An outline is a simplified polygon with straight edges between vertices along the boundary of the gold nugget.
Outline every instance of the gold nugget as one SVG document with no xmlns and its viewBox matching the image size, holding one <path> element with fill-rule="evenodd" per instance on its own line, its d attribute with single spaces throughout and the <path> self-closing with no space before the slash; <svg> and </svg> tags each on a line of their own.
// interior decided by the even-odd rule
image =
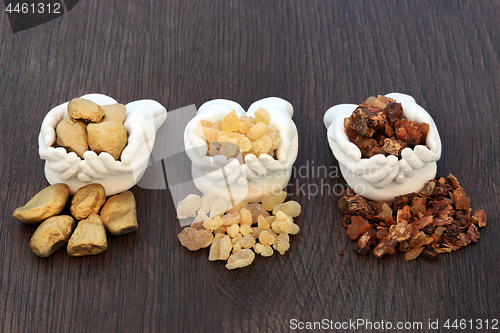
<svg viewBox="0 0 500 333">
<path fill-rule="evenodd" d="M 95 214 L 91 214 L 87 219 L 80 221 L 69 241 L 67 247 L 67 253 L 72 256 L 82 256 L 99 254 L 105 251 L 107 247 L 106 231 L 99 215 Z"/>
<path fill-rule="evenodd" d="M 97 124 L 91 123 L 87 125 L 88 140 L 88 144 L 91 150 L 92 150 L 98 154 L 102 152 L 107 152 L 116 160 L 118 160 L 127 143 L 127 131 L 124 125 L 111 121 L 105 121 Z"/>
<path fill-rule="evenodd" d="M 123 235 L 134 231 L 138 229 L 136 206 L 135 199 L 131 191 L 126 191 L 122 193 L 109 198 L 101 209 L 100 215 L 105 226 L 109 233 L 113 235 Z"/>
<path fill-rule="evenodd" d="M 103 105 L 102 108 L 104 111 L 104 116 L 100 122 L 111 121 L 121 124 L 123 124 L 125 119 L 126 108 L 124 104 L 119 103 L 115 103 L 117 104 Z"/>
<path fill-rule="evenodd" d="M 62 147 L 71 152 L 75 152 L 79 157 L 83 159 L 83 153 L 89 150 L 87 142 L 87 126 L 81 121 L 70 118 L 65 118 L 60 122 L 59 122 L 56 128 L 56 137 L 57 135 L 56 144 Z"/>
<path fill-rule="evenodd" d="M 74 98 L 69 102 L 68 107 L 68 113 L 70 117 L 74 119 L 78 119 L 86 121 L 95 123 L 100 122 L 104 115 L 103 109 L 97 104 L 89 100 L 81 98 Z"/>
<path fill-rule="evenodd" d="M 66 244 L 71 235 L 72 232 L 75 227 L 75 221 L 70 215 L 62 215 L 60 216 L 54 216 L 49 218 L 39 225 L 31 238 L 30 245 L 31 249 L 34 254 L 40 257 L 47 257 Z"/>
<path fill-rule="evenodd" d="M 21 222 L 31 224 L 43 221 L 50 217 L 57 215 L 63 210 L 69 196 L 69 189 L 68 185 L 61 183 L 49 186 L 38 193 L 23 206 L 16 209 L 13 214 L 13 217 Z"/>
<path fill-rule="evenodd" d="M 104 203 L 106 199 L 105 190 L 101 184 L 95 183 L 84 186 L 78 189 L 72 199 L 71 204 L 70 211 L 73 217 L 77 220 L 81 220 L 87 218 L 91 213 L 97 214 Z"/>
</svg>

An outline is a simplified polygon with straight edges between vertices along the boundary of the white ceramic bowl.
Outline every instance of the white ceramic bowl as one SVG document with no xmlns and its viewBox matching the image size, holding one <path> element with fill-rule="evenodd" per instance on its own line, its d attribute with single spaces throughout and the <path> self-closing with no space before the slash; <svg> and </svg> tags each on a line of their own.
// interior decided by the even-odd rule
<svg viewBox="0 0 500 333">
<path fill-rule="evenodd" d="M 128 140 L 119 160 L 115 160 L 110 154 L 103 152 L 98 155 L 92 151 L 85 152 L 83 160 L 73 152 L 68 153 L 64 147 L 52 147 L 56 139 L 55 129 L 58 123 L 64 118 L 69 117 L 67 110 L 68 102 L 62 104 L 49 111 L 42 123 L 39 136 L 39 156 L 46 161 L 45 166 L 45 176 L 50 184 L 65 183 L 70 187 L 71 194 L 75 193 L 77 189 L 90 183 L 99 183 L 103 185 L 108 196 L 128 190 L 138 182 L 144 173 L 154 144 L 156 131 L 163 123 L 167 116 L 166 109 L 158 102 L 151 100 L 140 100 L 126 104 L 126 114 L 124 125 L 127 130 Z M 113 98 L 100 94 L 88 94 L 81 97 L 92 101 L 100 105 L 105 105 L 117 103 Z"/>
<path fill-rule="evenodd" d="M 210 101 L 203 104 L 199 109 L 196 116 L 186 125 L 184 136 L 185 150 L 192 163 L 192 174 L 195 185 L 204 194 L 214 193 L 217 197 L 236 202 L 247 201 L 260 201 L 264 195 L 282 190 L 287 184 L 291 176 L 292 166 L 296 159 L 298 150 L 298 138 L 296 126 L 292 120 L 293 108 L 289 102 L 277 97 L 270 97 L 254 102 L 246 113 L 237 102 L 220 99 Z M 207 156 L 208 146 L 204 138 L 200 135 L 195 133 L 200 120 L 204 119 L 212 121 L 221 120 L 234 109 L 239 117 L 243 115 L 254 116 L 254 112 L 261 107 L 268 111 L 270 118 L 269 123 L 275 126 L 279 132 L 282 142 L 276 153 L 277 160 L 267 154 L 262 154 L 258 157 L 251 154 L 245 155 L 245 163 L 241 164 L 236 158 L 227 159 L 223 154 L 213 157 Z"/>
<path fill-rule="evenodd" d="M 419 123 L 423 122 L 428 123 L 430 127 L 426 140 L 427 147 L 418 144 L 414 149 L 406 148 L 402 151 L 400 160 L 395 156 L 376 155 L 368 159 L 361 157 L 361 152 L 357 146 L 349 141 L 344 129 L 344 118 L 349 117 L 358 105 L 352 104 L 341 104 L 328 109 L 324 116 L 324 122 L 330 147 L 339 164 L 342 175 L 348 184 L 357 193 L 371 200 L 393 200 L 396 196 L 414 192 L 419 192 L 427 182 L 435 177 L 437 166 L 436 161 L 441 157 L 441 142 L 437 128 L 431 116 L 408 95 L 397 93 L 392 93 L 385 96 L 393 99 L 402 104 L 403 112 L 408 119 Z"/>
</svg>

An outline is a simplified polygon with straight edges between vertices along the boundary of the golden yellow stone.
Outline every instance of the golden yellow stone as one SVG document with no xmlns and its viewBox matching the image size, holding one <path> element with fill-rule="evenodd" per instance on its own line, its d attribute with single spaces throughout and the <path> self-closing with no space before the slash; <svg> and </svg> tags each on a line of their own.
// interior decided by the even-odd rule
<svg viewBox="0 0 500 333">
<path fill-rule="evenodd" d="M 111 197 L 105 202 L 105 203 L 101 210 L 100 215 L 105 227 L 111 235 L 123 235 L 134 231 L 138 228 L 136 207 L 136 203 L 133 194 L 129 190 L 122 193 Z"/>
<path fill-rule="evenodd" d="M 78 120 L 74 120 L 68 117 L 69 118 L 65 118 L 59 122 L 56 128 L 56 144 L 61 147 L 64 147 L 67 151 L 71 152 L 75 152 L 79 157 L 83 159 L 83 153 L 89 150 L 87 142 L 87 126 L 83 122 Z"/>
<path fill-rule="evenodd" d="M 74 232 L 68 242 L 67 249 L 67 253 L 72 256 L 82 256 L 99 254 L 106 250 L 107 246 L 106 230 L 100 216 L 96 214 L 91 214 L 88 218 L 79 222 Z"/>
<path fill-rule="evenodd" d="M 31 238 L 30 245 L 32 252 L 39 257 L 47 257 L 67 243 L 75 227 L 75 221 L 70 215 L 62 215 L 60 216 L 54 216 L 49 218 L 39 225 Z"/>
<path fill-rule="evenodd" d="M 68 107 L 68 113 L 71 118 L 75 119 L 79 119 L 95 123 L 100 122 L 104 115 L 103 109 L 97 104 L 89 100 L 81 98 L 74 98 L 69 102 Z"/>
<path fill-rule="evenodd" d="M 21 222 L 31 224 L 43 221 L 50 217 L 57 215 L 62 211 L 69 197 L 69 188 L 66 184 L 58 183 L 45 188 L 39 192 L 23 206 L 16 209 L 13 214 L 13 217 Z"/>
<path fill-rule="evenodd" d="M 91 213 L 97 214 L 102 206 L 106 200 L 105 189 L 101 184 L 94 183 L 85 186 L 78 189 L 72 199 L 71 204 L 70 211 L 73 217 L 77 220 L 81 220 L 87 218 Z"/>
</svg>

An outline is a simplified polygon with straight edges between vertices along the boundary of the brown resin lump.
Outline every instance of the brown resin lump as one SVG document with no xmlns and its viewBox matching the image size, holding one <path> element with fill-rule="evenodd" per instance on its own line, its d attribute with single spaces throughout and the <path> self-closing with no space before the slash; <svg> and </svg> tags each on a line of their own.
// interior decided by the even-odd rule
<svg viewBox="0 0 500 333">
<path fill-rule="evenodd" d="M 71 152 L 75 152 L 79 157 L 83 159 L 83 153 L 89 150 L 87 142 L 87 126 L 81 121 L 75 120 L 71 118 L 65 118 L 59 122 L 56 128 L 56 144 L 62 147 Z"/>
<path fill-rule="evenodd" d="M 136 203 L 133 195 L 131 191 L 126 191 L 120 194 L 110 197 L 105 203 L 101 210 L 100 215 L 105 226 L 109 233 L 113 235 L 123 235 L 134 231 L 138 228 L 136 207 Z"/>
<path fill-rule="evenodd" d="M 21 222 L 31 224 L 41 222 L 48 218 L 59 214 L 63 210 L 69 196 L 69 189 L 68 185 L 61 183 L 49 186 L 38 193 L 23 206 L 16 209 L 13 214 L 13 217 Z"/>
</svg>

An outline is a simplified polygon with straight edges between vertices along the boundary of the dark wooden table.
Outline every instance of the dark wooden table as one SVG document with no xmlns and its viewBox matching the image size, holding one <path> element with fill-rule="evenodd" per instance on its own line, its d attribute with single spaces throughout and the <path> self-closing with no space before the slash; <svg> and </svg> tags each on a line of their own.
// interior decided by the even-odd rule
<svg viewBox="0 0 500 333">
<path fill-rule="evenodd" d="M 0 332 L 282 332 L 293 330 L 294 323 L 327 320 L 336 323 L 364 320 L 374 323 L 421 322 L 424 328 L 407 331 L 430 331 L 428 323 L 438 320 L 442 331 L 445 320 L 482 320 L 484 332 L 487 320 L 500 319 L 499 176 L 500 3 L 494 0 L 440 1 L 105 1 L 82 0 L 64 16 L 28 30 L 13 33 L 6 12 L 0 14 L 1 213 L 0 228 Z M 296 166 L 325 166 L 332 169 L 338 165 L 329 148 L 322 119 L 327 108 L 340 103 L 359 103 L 371 95 L 400 92 L 412 95 L 434 118 L 441 135 L 444 153 L 438 164 L 439 175 L 455 174 L 472 199 L 473 208 L 487 211 L 489 221 L 478 243 L 431 261 L 420 259 L 407 263 L 401 255 L 379 258 L 357 256 L 341 224 L 342 214 L 337 207 L 338 197 L 332 191 L 308 196 L 308 188 L 324 184 L 344 186 L 342 176 L 322 178 L 311 174 L 291 179 L 306 190 L 293 192 L 292 198 L 303 204 L 299 234 L 293 237 L 289 253 L 258 259 L 248 268 L 228 272 L 222 262 L 208 262 L 208 250 L 191 252 L 180 246 L 177 235 L 181 231 L 169 190 L 134 187 L 140 230 L 122 237 L 110 237 L 107 252 L 97 256 L 74 258 L 61 249 L 45 260 L 32 255 L 28 243 L 36 227 L 22 224 L 12 218 L 12 212 L 48 184 L 43 173 L 44 162 L 38 156 L 37 137 L 43 116 L 54 106 L 90 92 L 104 93 L 123 103 L 145 98 L 156 99 L 170 111 L 217 98 L 233 99 L 246 108 L 255 100 L 276 95 L 293 103 L 300 141 Z M 342 247 L 347 251 L 345 257 L 337 254 Z"/>
</svg>

